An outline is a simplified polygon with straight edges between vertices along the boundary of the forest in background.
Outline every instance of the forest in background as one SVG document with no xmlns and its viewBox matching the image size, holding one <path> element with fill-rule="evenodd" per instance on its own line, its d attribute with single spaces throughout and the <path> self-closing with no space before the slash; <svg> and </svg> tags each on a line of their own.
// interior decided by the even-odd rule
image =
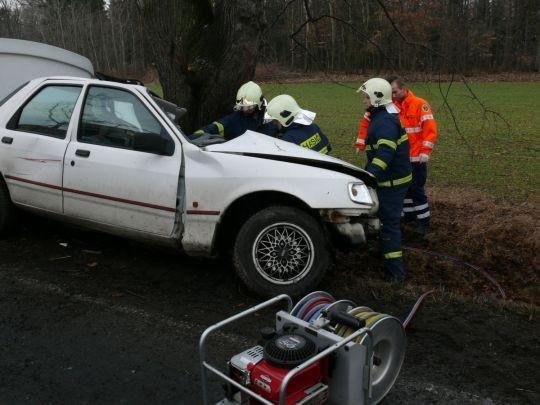
<svg viewBox="0 0 540 405">
<path fill-rule="evenodd" d="M 260 17 L 264 22 L 264 33 L 258 58 L 260 64 L 271 65 L 278 69 L 303 72 L 359 73 L 389 69 L 394 70 L 449 73 L 510 72 L 538 71 L 540 64 L 540 2 L 535 0 L 385 0 L 381 2 L 370 0 L 260 0 Z M 144 23 L 145 14 L 142 10 L 147 0 L 0 0 L 0 37 L 24 39 L 47 43 L 87 56 L 101 72 L 123 75 L 141 76 L 152 67 L 155 36 L 147 35 L 148 25 Z"/>
</svg>

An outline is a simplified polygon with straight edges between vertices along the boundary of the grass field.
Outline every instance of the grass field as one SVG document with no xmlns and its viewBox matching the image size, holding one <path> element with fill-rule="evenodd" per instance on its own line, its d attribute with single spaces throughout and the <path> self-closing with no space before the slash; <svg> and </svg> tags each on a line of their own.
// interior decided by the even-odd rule
<svg viewBox="0 0 540 405">
<path fill-rule="evenodd" d="M 472 90 L 487 109 L 501 114 L 509 125 L 489 111 L 484 117 L 484 110 L 462 83 L 449 84 L 423 83 L 412 84 L 411 87 L 416 94 L 427 99 L 432 105 L 439 128 L 439 138 L 429 166 L 430 170 L 429 183 L 433 185 L 480 189 L 492 195 L 522 199 L 540 194 L 540 82 L 486 82 L 471 84 Z M 343 86 L 333 83 L 286 83 L 282 84 L 264 84 L 263 89 L 268 99 L 276 95 L 286 93 L 295 97 L 303 108 L 318 112 L 316 120 L 331 140 L 334 149 L 332 155 L 358 165 L 363 165 L 365 161 L 363 153 L 357 155 L 352 145 L 355 139 L 360 119 L 363 113 L 361 96 L 354 91 L 361 83 L 347 83 Z M 459 131 L 457 130 L 449 110 L 444 104 L 441 90 L 445 94 L 454 114 Z M 161 95 L 160 84 L 152 83 L 149 87 Z"/>
<path fill-rule="evenodd" d="M 448 108 L 444 106 L 442 97 L 437 84 L 414 84 L 410 86 L 416 94 L 427 99 L 432 105 L 439 128 L 439 139 L 431 161 L 429 183 L 440 186 L 447 185 L 480 189 L 497 196 L 524 198 L 540 194 L 540 83 L 502 83 L 476 83 L 471 85 L 472 89 L 486 107 L 501 114 L 510 125 L 509 128 L 502 120 L 490 112 L 484 117 L 482 107 L 474 100 L 463 84 L 453 83 L 448 94 L 448 101 L 455 115 L 461 135 L 457 131 Z M 317 121 L 331 140 L 334 148 L 333 155 L 355 164 L 364 165 L 364 154 L 357 155 L 352 145 L 356 136 L 359 121 L 362 115 L 361 96 L 352 89 L 332 83 L 287 83 L 283 84 L 266 84 L 262 87 L 269 98 L 279 94 L 288 93 L 295 97 L 302 107 L 317 112 Z M 360 83 L 346 83 L 355 89 Z M 443 92 L 448 91 L 448 83 L 442 85 Z"/>
<path fill-rule="evenodd" d="M 157 94 L 161 97 L 163 97 L 163 91 L 161 86 L 159 82 L 154 82 L 146 85 L 149 89 Z"/>
</svg>

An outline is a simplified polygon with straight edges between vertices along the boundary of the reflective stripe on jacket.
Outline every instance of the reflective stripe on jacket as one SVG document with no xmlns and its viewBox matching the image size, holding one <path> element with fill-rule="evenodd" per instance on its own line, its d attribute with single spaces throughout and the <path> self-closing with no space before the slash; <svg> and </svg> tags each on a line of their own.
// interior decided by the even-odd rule
<svg viewBox="0 0 540 405">
<path fill-rule="evenodd" d="M 318 125 L 314 123 L 307 125 L 297 123 L 293 123 L 288 127 L 284 128 L 284 132 L 282 136 L 282 140 L 294 143 L 301 146 L 321 153 L 326 154 L 332 150 L 329 140 Z"/>
<path fill-rule="evenodd" d="M 425 154 L 430 155 L 435 145 L 437 138 L 437 127 L 431 107 L 427 101 L 414 95 L 412 91 L 408 90 L 407 96 L 401 103 L 394 101 L 397 106 L 400 110 L 400 121 L 409 138 L 411 162 L 419 161 L 419 154 Z"/>
<path fill-rule="evenodd" d="M 366 169 L 376 177 L 379 187 L 387 187 L 400 186 L 408 183 L 412 180 L 408 138 L 401 127 L 397 114 L 392 114 L 387 111 L 385 106 L 376 108 L 370 107 L 371 119 L 366 140 L 366 150 L 368 162 Z"/>
</svg>

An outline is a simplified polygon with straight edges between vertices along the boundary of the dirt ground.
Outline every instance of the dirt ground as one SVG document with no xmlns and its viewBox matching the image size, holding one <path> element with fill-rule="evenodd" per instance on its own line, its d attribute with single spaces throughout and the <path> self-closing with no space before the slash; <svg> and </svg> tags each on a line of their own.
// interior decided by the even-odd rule
<svg viewBox="0 0 540 405">
<path fill-rule="evenodd" d="M 228 264 L 220 261 L 196 260 L 100 234 L 82 231 L 26 215 L 18 232 L 0 242 L 0 403 L 200 403 L 197 341 L 202 331 L 210 324 L 259 301 L 241 287 Z M 410 283 L 404 289 L 380 282 L 377 261 L 360 254 L 349 254 L 338 258 L 338 268 L 324 281 L 324 289 L 341 298 L 346 298 L 399 317 L 408 311 L 420 291 L 432 286 L 441 288 L 429 298 L 409 330 L 406 359 L 397 383 L 383 403 L 390 404 L 451 403 L 457 404 L 540 403 L 538 390 L 540 349 L 538 311 L 534 305 L 500 304 L 489 284 L 458 267 L 444 270 L 455 275 L 442 276 L 432 260 L 408 255 Z M 218 364 L 255 343 L 259 326 L 272 324 L 272 316 L 268 312 L 227 331 L 213 345 L 212 354 Z M 465 237 L 466 245 L 436 248 L 455 255 L 465 246 L 468 255 L 476 257 L 478 246 L 470 246 L 475 237 L 474 227 L 466 234 L 461 223 L 447 235 L 452 239 L 459 234 Z M 433 238 L 440 238 L 441 227 L 453 222 L 434 194 Z M 213 399 L 219 399 L 220 384 L 214 381 L 211 387 Z M 501 282 L 510 296 L 517 276 L 509 283 Z M 514 232 L 494 226 L 493 232 Z M 467 290 L 460 286 L 459 279 L 470 286 Z M 476 264 L 487 264 L 492 259 L 486 258 Z M 473 210 L 470 215 L 481 216 L 482 212 Z M 490 236 L 489 223 L 482 226 Z"/>
<path fill-rule="evenodd" d="M 432 219 L 430 232 L 424 241 L 413 240 L 411 227 L 404 226 L 405 257 L 408 269 L 407 274 L 409 284 L 423 289 L 434 288 L 453 294 L 477 297 L 506 298 L 505 302 L 519 302 L 530 305 L 540 305 L 540 257 L 537 253 L 540 248 L 540 215 L 538 211 L 538 202 L 533 199 L 519 203 L 507 201 L 478 192 L 447 188 L 443 189 L 433 188 L 430 193 Z M 356 272 L 359 267 L 363 268 L 361 280 L 379 278 L 381 262 L 373 252 L 377 247 L 375 243 L 370 250 L 341 255 L 337 266 L 345 272 Z"/>
<path fill-rule="evenodd" d="M 254 80 L 264 83 L 283 83 L 288 82 L 292 83 L 307 82 L 319 83 L 322 82 L 362 82 L 374 76 L 381 75 L 384 77 L 393 74 L 393 72 L 371 72 L 367 71 L 364 73 L 337 73 L 315 72 L 291 71 L 285 70 L 278 65 L 268 64 L 258 64 Z M 467 82 L 536 82 L 540 81 L 540 73 L 536 72 L 508 72 L 492 73 L 480 72 L 476 74 L 472 73 L 466 75 Z M 418 72 L 402 72 L 399 74 L 409 82 L 436 82 L 440 81 L 447 82 L 460 80 L 459 76 L 453 76 L 449 74 L 435 75 L 430 72 Z M 156 70 L 151 69 L 143 74 L 135 74 L 134 76 L 143 83 L 149 84 L 158 82 L 159 78 Z M 112 76 L 122 76 L 119 72 L 112 72 Z"/>
<path fill-rule="evenodd" d="M 347 72 L 336 72 L 332 73 L 322 72 L 314 72 L 292 71 L 284 69 L 276 64 L 259 64 L 256 69 L 255 80 L 259 82 L 281 83 L 288 82 L 292 83 L 305 82 L 311 82 L 315 83 L 326 82 L 362 82 L 374 76 L 381 77 L 389 76 L 396 73 L 390 70 L 386 72 L 382 71 L 369 71 L 353 73 Z M 536 72 L 502 72 L 492 73 L 480 72 L 476 73 L 472 72 L 464 75 L 468 82 L 535 82 L 540 81 L 540 73 Z M 450 74 L 434 74 L 430 72 L 413 71 L 409 72 L 402 71 L 398 74 L 409 82 L 439 82 L 460 81 L 462 77 L 458 74 L 454 75 Z M 148 79 L 157 77 L 157 74 L 150 72 L 144 76 L 142 81 L 146 83 Z"/>
</svg>

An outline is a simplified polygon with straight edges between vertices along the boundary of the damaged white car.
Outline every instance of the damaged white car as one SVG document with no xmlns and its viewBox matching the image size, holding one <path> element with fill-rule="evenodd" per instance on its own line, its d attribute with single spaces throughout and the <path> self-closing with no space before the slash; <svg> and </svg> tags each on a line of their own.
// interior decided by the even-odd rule
<svg viewBox="0 0 540 405">
<path fill-rule="evenodd" d="M 230 252 L 237 273 L 248 288 L 263 296 L 284 293 L 298 295 L 316 287 L 332 264 L 334 248 L 364 243 L 368 233 L 376 233 L 379 225 L 375 215 L 378 207 L 373 177 L 361 169 L 339 160 L 254 132 L 249 132 L 231 141 L 202 137 L 197 144 L 187 138 L 176 123 L 181 110 L 172 104 L 156 97 L 143 86 L 83 78 L 55 77 L 33 79 L 0 102 L 0 233 L 13 226 L 15 206 L 64 221 L 122 236 L 171 245 L 190 255 L 212 256 Z"/>
</svg>

